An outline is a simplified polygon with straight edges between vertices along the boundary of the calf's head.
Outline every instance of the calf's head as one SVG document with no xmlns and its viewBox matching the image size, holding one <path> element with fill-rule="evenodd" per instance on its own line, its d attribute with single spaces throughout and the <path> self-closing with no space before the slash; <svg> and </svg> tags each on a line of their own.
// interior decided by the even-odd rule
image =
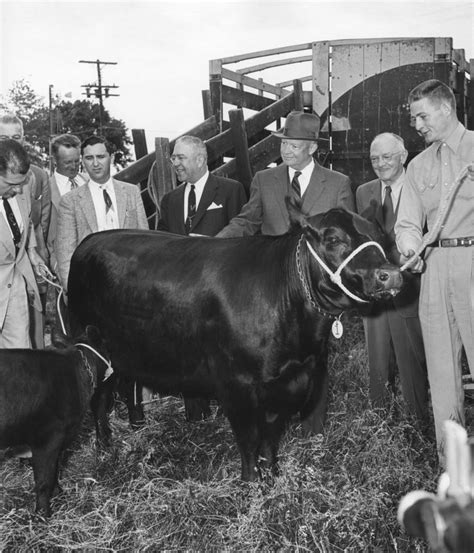
<svg viewBox="0 0 474 553">
<path fill-rule="evenodd" d="M 358 215 L 341 208 L 332 209 L 322 214 L 306 217 L 295 203 L 290 200 L 287 203 L 292 222 L 302 228 L 307 249 L 314 251 L 310 256 L 312 265 L 321 277 L 317 279 L 320 291 L 330 296 L 345 289 L 357 299 L 364 301 L 383 299 L 396 295 L 400 291 L 403 281 L 399 268 L 388 262 L 380 244 L 382 237 L 376 226 Z M 333 275 L 340 276 L 341 285 L 337 291 L 337 279 Z"/>
</svg>

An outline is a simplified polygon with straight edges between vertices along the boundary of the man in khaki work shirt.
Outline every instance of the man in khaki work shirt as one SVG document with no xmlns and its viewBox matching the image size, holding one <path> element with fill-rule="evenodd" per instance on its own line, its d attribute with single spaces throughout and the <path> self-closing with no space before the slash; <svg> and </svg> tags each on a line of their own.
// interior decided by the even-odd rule
<svg viewBox="0 0 474 553">
<path fill-rule="evenodd" d="M 402 262 L 406 261 L 421 243 L 424 224 L 429 230 L 433 227 L 440 203 L 463 168 L 470 167 L 467 177 L 461 182 L 438 236 L 425 252 L 426 270 L 422 273 L 420 303 L 420 317 L 422 328 L 440 461 L 444 464 L 443 422 L 449 418 L 464 423 L 464 403 L 461 368 L 461 353 L 464 346 L 471 373 L 474 377 L 474 132 L 467 130 L 457 119 L 454 93 L 443 83 L 434 79 L 423 82 L 410 92 L 408 100 L 416 129 L 430 146 L 413 159 L 408 166 L 395 229 L 398 248 L 402 255 Z M 413 271 L 423 270 L 423 261 L 419 257 L 410 264 Z"/>
</svg>

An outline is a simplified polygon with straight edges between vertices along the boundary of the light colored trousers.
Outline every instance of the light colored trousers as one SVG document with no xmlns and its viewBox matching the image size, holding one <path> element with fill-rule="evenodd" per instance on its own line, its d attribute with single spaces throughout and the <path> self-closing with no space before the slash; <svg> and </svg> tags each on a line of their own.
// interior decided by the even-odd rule
<svg viewBox="0 0 474 553">
<path fill-rule="evenodd" d="M 437 442 L 441 460 L 443 460 L 444 439 L 443 424 L 445 420 L 452 419 L 464 424 L 464 392 L 462 384 L 461 361 L 462 346 L 464 346 L 471 374 L 474 378 L 474 247 L 465 247 L 443 248 L 427 249 L 426 260 L 426 270 L 422 277 L 419 309 L 427 362 L 428 377 L 430 386 Z"/>
<path fill-rule="evenodd" d="M 5 318 L 3 326 L 0 330 L 0 349 L 15 348 L 31 348 L 29 317 L 29 310 L 28 297 L 25 279 L 19 271 L 15 269 L 13 281 Z"/>
</svg>

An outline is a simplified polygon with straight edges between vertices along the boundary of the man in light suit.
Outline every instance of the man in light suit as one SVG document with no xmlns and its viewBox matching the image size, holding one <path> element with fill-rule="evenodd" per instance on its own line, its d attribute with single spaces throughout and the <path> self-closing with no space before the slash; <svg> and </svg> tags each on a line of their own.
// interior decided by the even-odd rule
<svg viewBox="0 0 474 553">
<path fill-rule="evenodd" d="M 97 136 L 91 136 L 82 143 L 81 149 L 83 164 L 90 178 L 87 183 L 66 193 L 62 198 L 59 205 L 56 251 L 58 266 L 58 275 L 64 290 L 67 290 L 67 283 L 71 258 L 75 249 L 86 236 L 92 233 L 105 230 L 122 228 L 149 229 L 148 224 L 139 188 L 135 185 L 119 181 L 111 177 L 111 166 L 113 159 L 113 147 L 105 138 Z"/>
<path fill-rule="evenodd" d="M 302 201 L 302 211 L 309 216 L 325 212 L 331 208 L 340 207 L 354 211 L 354 201 L 349 178 L 341 173 L 324 168 L 313 159 L 313 155 L 316 151 L 320 123 L 318 115 L 303 112 L 293 111 L 287 116 L 284 128 L 272 134 L 281 138 L 280 152 L 283 164 L 274 168 L 266 169 L 256 173 L 251 184 L 250 199 L 240 212 L 217 236 L 223 238 L 258 234 L 279 235 L 286 233 L 290 226 L 289 216 L 284 197 L 293 196 Z M 326 376 L 322 385 L 321 399 L 313 412 L 303 420 L 303 428 L 307 432 L 316 434 L 322 432 L 327 402 L 328 380 Z"/>
<path fill-rule="evenodd" d="M 324 168 L 313 159 L 313 155 L 316 151 L 319 131 L 319 117 L 314 114 L 294 111 L 288 115 L 283 129 L 273 134 L 281 139 L 280 153 L 284 164 L 255 173 L 251 186 L 249 200 L 240 213 L 217 236 L 228 237 L 251 235 L 261 233 L 267 235 L 280 235 L 288 231 L 290 224 L 288 212 L 285 202 L 285 197 L 296 193 L 292 183 L 295 182 L 295 172 L 299 187 L 299 195 L 302 200 L 302 211 L 309 216 L 321 213 L 335 207 L 341 207 L 354 211 L 354 201 L 349 178 L 343 174 Z"/>
<path fill-rule="evenodd" d="M 237 181 L 213 175 L 209 173 L 207 165 L 207 151 L 204 142 L 199 138 L 185 135 L 181 137 L 176 141 L 171 160 L 178 179 L 181 183 L 178 187 L 164 195 L 161 204 L 161 214 L 157 229 L 180 234 L 185 234 L 214 236 L 235 216 L 239 213 L 247 198 L 242 184 Z M 194 421 L 210 416 L 209 402 L 205 399 L 195 398 L 191 399 L 185 398 L 185 410 L 187 420 Z"/>
<path fill-rule="evenodd" d="M 47 239 L 47 243 L 50 259 L 50 267 L 53 272 L 57 274 L 58 268 L 57 259 L 55 251 L 55 245 L 57 234 L 57 229 L 59 206 L 61 198 L 68 192 L 86 183 L 88 179 L 79 172 L 80 167 L 81 147 L 80 139 L 76 136 L 71 134 L 62 134 L 57 136 L 52 140 L 51 147 L 52 159 L 53 157 L 54 170 L 49 179 L 51 194 L 51 215 Z"/>
<path fill-rule="evenodd" d="M 0 206 L 0 348 L 31 348 L 29 303 L 32 303 L 40 313 L 42 309 L 35 274 L 41 274 L 48 269 L 36 250 L 36 239 L 31 216 L 31 199 L 29 193 L 23 194 L 23 187 L 27 184 L 30 177 L 29 169 L 30 165 L 26 151 L 16 140 L 6 139 L 0 141 L 0 195 L 2 199 Z"/>
<path fill-rule="evenodd" d="M 425 356 L 420 324 L 418 316 L 419 275 L 405 273 L 405 285 L 402 291 L 394 298 L 370 307 L 364 319 L 364 325 L 368 354 L 370 383 L 369 388 L 370 397 L 374 406 L 384 407 L 387 397 L 387 385 L 393 387 L 394 375 L 393 367 L 397 365 L 402 391 L 409 413 L 423 424 L 427 422 L 428 410 L 427 406 L 428 398 Z M 399 202 L 405 179 L 404 165 L 407 155 L 402 137 L 391 133 L 382 133 L 375 137 L 370 146 L 370 158 L 374 171 L 378 178 L 362 185 L 356 191 L 357 211 L 364 216 L 370 215 L 376 219 L 387 236 L 387 248 L 389 260 L 396 265 L 400 265 L 400 255 L 395 244 L 394 226 Z"/>
<path fill-rule="evenodd" d="M 49 255 L 46 244 L 47 234 L 50 222 L 51 198 L 48 175 L 44 169 L 34 164 L 30 163 L 29 179 L 27 185 L 31 200 L 31 214 L 36 240 L 36 250 L 44 261 L 48 262 Z M 42 307 L 42 313 L 30 305 L 30 333 L 33 348 L 44 348 L 44 314 L 46 309 L 47 283 L 38 275 L 37 281 Z M 0 140 L 8 138 L 15 140 L 25 147 L 25 139 L 23 121 L 13 113 L 5 113 L 0 116 Z"/>
<path fill-rule="evenodd" d="M 243 185 L 237 181 L 212 175 L 208 172 L 206 147 L 201 139 L 191 136 L 183 136 L 176 141 L 171 160 L 178 179 L 181 183 L 178 187 L 164 195 L 161 202 L 160 217 L 157 229 L 180 234 L 196 234 L 214 236 L 238 214 L 247 199 Z M 188 209 L 193 193 L 195 198 L 191 203 L 191 214 Z"/>
</svg>

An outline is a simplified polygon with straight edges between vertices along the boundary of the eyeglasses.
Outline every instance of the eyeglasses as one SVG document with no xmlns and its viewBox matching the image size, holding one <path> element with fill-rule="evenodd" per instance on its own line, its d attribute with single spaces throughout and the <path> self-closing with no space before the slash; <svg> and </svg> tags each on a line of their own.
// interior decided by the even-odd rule
<svg viewBox="0 0 474 553">
<path fill-rule="evenodd" d="M 384 154 L 380 156 L 372 156 L 371 155 L 370 160 L 372 164 L 389 163 L 391 162 L 393 157 L 397 155 L 404 153 L 402 152 L 394 152 L 389 154 Z"/>
<path fill-rule="evenodd" d="M 187 159 L 188 158 L 184 155 L 179 155 L 171 155 L 170 158 L 170 163 L 175 163 L 173 162 L 177 161 L 180 163 Z"/>
<path fill-rule="evenodd" d="M 22 136 L 20 135 L 6 136 L 8 135 L 0 135 L 0 140 L 6 140 L 11 139 L 17 141 L 21 140 L 22 138 Z"/>
</svg>

